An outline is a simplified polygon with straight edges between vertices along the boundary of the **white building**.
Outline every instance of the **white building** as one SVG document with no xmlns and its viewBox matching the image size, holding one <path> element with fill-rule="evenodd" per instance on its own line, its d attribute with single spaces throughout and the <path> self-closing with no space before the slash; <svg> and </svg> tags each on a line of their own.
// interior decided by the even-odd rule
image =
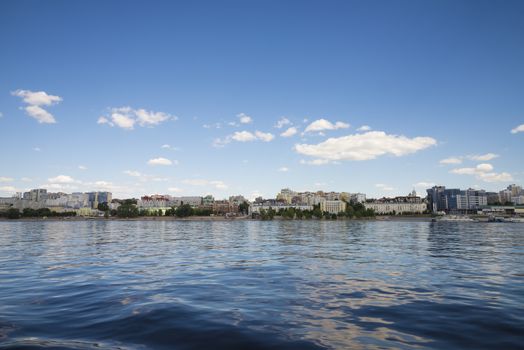
<svg viewBox="0 0 524 350">
<path fill-rule="evenodd" d="M 395 202 L 372 202 L 370 203 L 364 203 L 365 209 L 374 209 L 375 213 L 380 215 L 396 213 L 397 214 L 410 213 L 417 214 L 421 214 L 425 212 L 428 206 L 424 203 Z"/>
<path fill-rule="evenodd" d="M 345 212 L 347 204 L 343 201 L 337 200 L 324 200 L 320 202 L 320 208 L 322 212 L 328 212 L 331 214 L 337 214 L 341 212 Z"/>
<path fill-rule="evenodd" d="M 249 212 L 247 212 L 251 215 L 253 213 L 259 214 L 261 210 L 265 210 L 266 211 L 270 209 L 270 208 L 276 211 L 277 212 L 282 209 L 284 210 L 286 209 L 293 208 L 297 210 L 313 210 L 313 206 L 309 205 L 304 205 L 280 204 L 258 203 L 253 203 L 249 205 Z"/>
</svg>

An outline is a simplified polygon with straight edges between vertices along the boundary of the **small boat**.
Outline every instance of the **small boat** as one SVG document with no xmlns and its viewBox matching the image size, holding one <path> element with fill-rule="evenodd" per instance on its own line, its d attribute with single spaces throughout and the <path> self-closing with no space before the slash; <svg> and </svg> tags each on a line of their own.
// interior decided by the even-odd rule
<svg viewBox="0 0 524 350">
<path fill-rule="evenodd" d="M 507 222 L 518 223 L 524 223 L 524 218 L 520 218 L 514 217 L 516 218 L 510 218 L 506 220 Z"/>
</svg>

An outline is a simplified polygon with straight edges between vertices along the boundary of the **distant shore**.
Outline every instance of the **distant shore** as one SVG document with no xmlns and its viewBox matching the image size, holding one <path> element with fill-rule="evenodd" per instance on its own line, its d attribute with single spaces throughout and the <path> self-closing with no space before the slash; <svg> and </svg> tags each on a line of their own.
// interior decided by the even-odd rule
<svg viewBox="0 0 524 350">
<path fill-rule="evenodd" d="M 194 216 L 182 218 L 174 216 L 143 216 L 145 217 L 128 218 L 108 217 L 110 218 L 100 217 L 58 217 L 36 218 L 20 218 L 16 219 L 0 218 L 0 221 L 9 221 L 16 222 L 22 221 L 26 222 L 37 221 L 223 221 L 265 221 L 260 219 L 254 219 L 248 216 L 229 217 L 219 216 Z M 279 217 L 276 217 L 272 220 L 265 220 L 268 221 L 409 221 L 430 222 L 432 218 L 429 216 L 378 216 L 370 218 L 338 219 L 339 220 L 312 219 L 287 219 Z"/>
</svg>

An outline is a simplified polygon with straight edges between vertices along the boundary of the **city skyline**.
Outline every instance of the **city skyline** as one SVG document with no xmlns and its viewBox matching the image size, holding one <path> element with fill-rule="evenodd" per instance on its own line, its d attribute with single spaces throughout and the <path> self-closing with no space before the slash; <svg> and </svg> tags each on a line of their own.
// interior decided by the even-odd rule
<svg viewBox="0 0 524 350">
<path fill-rule="evenodd" d="M 419 4 L 411 2 L 385 3 L 380 7 L 352 2 L 329 2 L 329 6 L 311 2 L 268 2 L 246 5 L 241 2 L 206 3 L 204 8 L 189 4 L 158 4 L 154 9 L 139 3 L 125 4 L 94 2 L 87 4 L 63 2 L 44 3 L 19 1 L 0 4 L 0 39 L 5 49 L 0 77 L 0 129 L 6 150 L 0 156 L 0 197 L 37 188 L 67 192 L 110 191 L 119 199 L 156 193 L 177 196 L 209 193 L 220 199 L 241 193 L 250 199 L 259 196 L 270 198 L 282 188 L 291 187 L 297 190 L 363 192 L 373 197 L 404 195 L 414 188 L 419 194 L 436 184 L 452 188 L 480 188 L 493 192 L 524 180 L 524 167 L 521 152 L 524 147 L 524 48 L 516 38 L 524 35 L 524 25 L 515 9 L 524 10 L 524 4 L 510 1 L 503 4 L 440 2 Z M 30 3 L 32 11 L 23 10 Z"/>
</svg>

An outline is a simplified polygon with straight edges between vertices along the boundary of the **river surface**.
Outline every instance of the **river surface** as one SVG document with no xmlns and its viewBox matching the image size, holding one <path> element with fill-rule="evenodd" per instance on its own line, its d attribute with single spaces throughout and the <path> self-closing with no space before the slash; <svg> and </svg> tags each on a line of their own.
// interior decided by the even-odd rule
<svg viewBox="0 0 524 350">
<path fill-rule="evenodd" d="M 0 221 L 0 348 L 15 349 L 390 349 L 524 349 L 524 224 L 514 224 L 353 221 L 279 221 L 269 222 L 247 221 L 226 222 L 172 221 L 44 221 L 18 222 Z"/>
</svg>

